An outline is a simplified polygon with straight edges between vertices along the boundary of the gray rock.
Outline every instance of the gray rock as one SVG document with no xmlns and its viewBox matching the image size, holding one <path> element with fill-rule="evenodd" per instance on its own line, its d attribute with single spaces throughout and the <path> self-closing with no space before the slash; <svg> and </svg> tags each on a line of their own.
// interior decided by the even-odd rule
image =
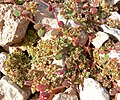
<svg viewBox="0 0 120 100">
<path fill-rule="evenodd" d="M 120 42 L 120 30 L 115 28 L 110 28 L 109 26 L 105 25 L 101 25 L 102 28 L 104 32 L 108 33 L 108 34 L 112 35 L 118 39 Z"/>
<path fill-rule="evenodd" d="M 21 89 L 15 84 L 10 81 L 5 75 L 0 81 L 0 94 L 2 95 L 2 99 L 0 100 L 27 100 L 27 99 L 29 95 L 30 94 L 26 92 Z"/>
<path fill-rule="evenodd" d="M 79 87 L 80 91 L 80 100 L 110 100 L 110 97 L 106 89 L 103 88 L 98 82 L 91 78 L 85 78 L 84 81 L 83 86 L 80 85 Z"/>
<path fill-rule="evenodd" d="M 19 16 L 18 18 L 14 16 L 12 15 L 14 14 L 12 14 L 15 9 L 16 9 L 14 5 L 10 4 L 0 4 L 0 12 L 1 10 L 0 15 L 0 19 L 1 17 L 0 23 L 1 27 L 0 28 L 1 29 L 0 34 L 0 45 L 3 46 L 8 45 L 15 44 L 21 41 L 24 37 L 26 33 L 27 28 L 29 23 L 30 22 L 23 17 L 24 16 Z"/>
<path fill-rule="evenodd" d="M 4 66 L 5 60 L 6 62 L 7 54 L 3 52 L 1 53 L 0 54 L 0 70 L 4 75 L 5 73 Z"/>
<path fill-rule="evenodd" d="M 92 44 L 96 47 L 94 48 L 98 48 L 99 49 L 105 41 L 109 39 L 109 35 L 105 34 L 107 33 L 102 32 L 98 31 L 100 32 L 97 32 L 96 37 L 92 40 Z"/>
<path fill-rule="evenodd" d="M 116 3 L 120 1 L 120 0 L 110 0 L 111 4 L 115 5 Z"/>
<path fill-rule="evenodd" d="M 76 93 L 74 89 L 70 87 L 70 88 L 67 89 L 64 93 L 60 93 L 55 95 L 52 100 L 78 100 L 77 94 Z"/>
</svg>

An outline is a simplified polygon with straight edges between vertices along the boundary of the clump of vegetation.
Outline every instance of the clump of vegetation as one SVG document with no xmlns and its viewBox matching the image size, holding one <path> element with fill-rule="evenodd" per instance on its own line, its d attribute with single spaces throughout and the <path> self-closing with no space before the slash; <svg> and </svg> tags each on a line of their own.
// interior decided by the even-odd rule
<svg viewBox="0 0 120 100">
<path fill-rule="evenodd" d="M 102 83 L 102 85 L 108 89 L 114 88 L 113 83 L 120 79 L 120 68 L 117 63 L 117 59 L 111 59 L 108 54 L 115 44 L 114 45 L 114 40 L 110 39 L 97 51 L 91 44 L 91 39 L 95 37 L 96 32 L 101 31 L 100 24 L 107 24 L 110 26 L 113 24 L 106 20 L 104 20 L 110 16 L 110 11 L 114 10 L 112 5 L 108 5 L 104 0 L 100 3 L 98 7 L 94 6 L 90 6 L 90 2 L 86 0 L 62 0 L 60 3 L 59 0 L 54 0 L 54 3 L 57 3 L 57 6 L 61 8 L 61 14 L 67 19 L 73 19 L 78 26 L 75 28 L 65 25 L 62 21 L 58 21 L 57 17 L 55 18 L 58 22 L 59 28 L 57 29 L 51 29 L 52 31 L 51 35 L 52 35 L 51 39 L 45 40 L 42 39 L 45 35 L 47 31 L 46 30 L 45 25 L 35 24 L 34 27 L 35 29 L 28 30 L 22 46 L 23 46 L 27 53 L 27 55 L 21 50 L 16 50 L 13 54 L 9 54 L 8 58 L 6 62 L 6 69 L 7 75 L 13 82 L 17 83 L 21 87 L 25 84 L 31 86 L 32 92 L 41 91 L 40 96 L 44 95 L 49 97 L 47 92 L 51 92 L 55 88 L 63 85 L 66 87 L 68 86 L 64 85 L 66 81 L 72 85 L 76 85 L 81 84 L 85 77 L 91 77 Z M 79 37 L 82 31 L 86 33 L 88 37 L 88 42 L 84 45 L 80 43 Z M 34 15 L 37 3 L 35 3 L 33 8 L 28 5 L 33 5 L 29 2 L 26 10 L 32 12 Z M 59 61 L 63 61 L 64 65 L 59 65 L 52 62 L 56 60 Z M 48 4 L 51 8 L 56 14 L 55 5 L 53 8 L 51 4 Z M 114 27 L 119 27 L 119 24 L 116 23 Z M 45 4 L 52 0 L 46 0 Z M 17 13 L 17 16 L 21 13 Z"/>
</svg>

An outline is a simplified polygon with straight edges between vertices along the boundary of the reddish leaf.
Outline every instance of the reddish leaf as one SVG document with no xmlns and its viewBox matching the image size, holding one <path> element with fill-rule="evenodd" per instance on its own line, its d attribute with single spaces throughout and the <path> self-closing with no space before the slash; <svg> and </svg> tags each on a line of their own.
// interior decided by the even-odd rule
<svg viewBox="0 0 120 100">
<path fill-rule="evenodd" d="M 43 92 L 45 89 L 46 88 L 45 85 L 41 84 L 40 83 L 37 87 L 37 89 L 41 92 Z"/>
<path fill-rule="evenodd" d="M 25 81 L 25 85 L 30 86 L 32 86 L 32 82 L 29 80 L 27 81 Z"/>
<path fill-rule="evenodd" d="M 57 75 L 61 75 L 65 74 L 66 70 L 65 68 L 61 70 L 57 70 L 56 73 Z"/>
<path fill-rule="evenodd" d="M 51 5 L 48 7 L 48 11 L 52 11 L 53 9 Z"/>
<path fill-rule="evenodd" d="M 79 40 L 78 37 L 76 37 L 73 42 L 73 46 L 77 46 L 79 44 Z"/>
<path fill-rule="evenodd" d="M 95 7 L 94 7 L 90 8 L 91 15 L 92 14 L 96 14 L 98 11 L 99 10 Z"/>
<path fill-rule="evenodd" d="M 58 21 L 58 26 L 63 28 L 64 26 L 64 22 L 62 21 Z"/>
<path fill-rule="evenodd" d="M 71 84 L 71 82 L 67 80 L 66 80 L 62 82 L 62 86 L 69 87 Z"/>
<path fill-rule="evenodd" d="M 47 92 L 43 92 L 45 91 L 41 92 L 40 91 L 39 100 L 48 100 L 48 99 L 50 96 L 51 95 Z"/>
</svg>

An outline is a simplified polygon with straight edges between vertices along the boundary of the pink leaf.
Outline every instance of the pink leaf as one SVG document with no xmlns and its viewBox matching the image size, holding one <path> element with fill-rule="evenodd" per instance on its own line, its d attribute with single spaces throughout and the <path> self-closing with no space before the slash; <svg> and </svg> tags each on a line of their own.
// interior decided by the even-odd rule
<svg viewBox="0 0 120 100">
<path fill-rule="evenodd" d="M 46 85 L 41 84 L 40 83 L 37 87 L 38 90 L 42 92 L 44 91 L 46 87 L 44 86 Z"/>
</svg>

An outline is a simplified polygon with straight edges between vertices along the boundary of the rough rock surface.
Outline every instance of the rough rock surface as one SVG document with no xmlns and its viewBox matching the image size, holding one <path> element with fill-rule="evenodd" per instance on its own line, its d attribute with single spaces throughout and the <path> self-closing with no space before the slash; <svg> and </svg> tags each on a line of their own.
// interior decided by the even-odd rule
<svg viewBox="0 0 120 100">
<path fill-rule="evenodd" d="M 115 50 L 111 50 L 109 54 L 109 57 L 111 58 L 115 58 L 119 61 L 117 62 L 120 63 L 120 52 L 118 52 Z"/>
<path fill-rule="evenodd" d="M 80 84 L 79 90 L 80 88 L 80 100 L 110 100 L 110 97 L 107 91 L 107 90 L 102 87 L 101 86 L 98 82 L 91 78 L 86 78 L 84 79 L 83 88 Z"/>
<path fill-rule="evenodd" d="M 21 16 L 17 18 L 18 17 L 16 17 L 12 14 L 14 10 L 16 10 L 15 6 L 10 4 L 0 4 L 0 12 L 1 10 L 0 15 L 0 45 L 3 46 L 8 45 L 15 44 L 21 41 L 25 35 L 29 22 L 29 21 L 25 19 Z"/>
<path fill-rule="evenodd" d="M 109 37 L 106 33 L 102 32 L 98 31 L 100 32 L 97 32 L 96 37 L 92 40 L 92 44 L 96 47 L 94 48 L 100 48 L 105 41 L 109 39 Z"/>
<path fill-rule="evenodd" d="M 115 28 L 111 28 L 106 25 L 101 25 L 101 26 L 104 31 L 105 32 L 109 34 L 114 36 L 115 37 L 120 41 L 120 30 Z"/>
<path fill-rule="evenodd" d="M 69 88 L 63 93 L 56 94 L 52 100 L 78 100 L 77 94 L 76 93 L 74 89 L 70 87 L 71 88 Z"/>
<path fill-rule="evenodd" d="M 116 12 L 111 12 L 111 16 L 109 17 L 110 19 L 120 21 L 120 14 Z"/>
<path fill-rule="evenodd" d="M 0 70 L 4 75 L 5 73 L 4 66 L 5 60 L 6 62 L 7 54 L 3 52 L 1 53 L 0 54 Z"/>
<path fill-rule="evenodd" d="M 30 94 L 25 92 L 16 85 L 10 81 L 9 80 L 5 75 L 0 81 L 0 96 L 1 94 L 0 98 L 1 96 L 0 100 L 27 100 L 27 99 L 29 95 Z"/>
<path fill-rule="evenodd" d="M 118 2 L 120 1 L 120 0 L 110 0 L 110 2 L 114 5 Z"/>
<path fill-rule="evenodd" d="M 120 93 L 117 93 L 115 97 L 115 100 L 120 100 Z"/>
</svg>

